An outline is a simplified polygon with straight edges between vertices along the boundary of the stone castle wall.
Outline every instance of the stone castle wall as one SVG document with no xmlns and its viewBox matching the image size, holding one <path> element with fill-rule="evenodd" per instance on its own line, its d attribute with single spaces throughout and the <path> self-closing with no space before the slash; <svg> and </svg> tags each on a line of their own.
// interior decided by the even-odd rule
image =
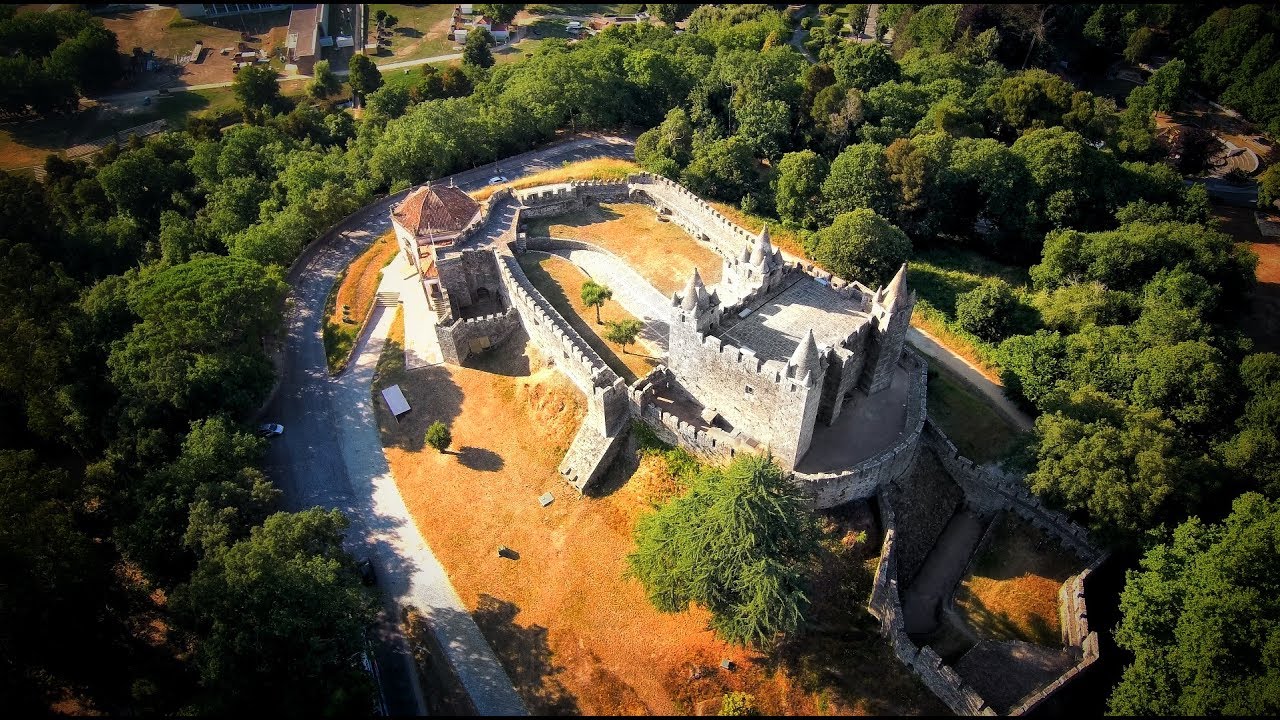
<svg viewBox="0 0 1280 720">
<path fill-rule="evenodd" d="M 540 186 L 515 193 L 523 205 L 523 216 L 527 218 L 548 217 L 580 211 L 592 205 L 602 202 L 623 202 L 629 199 L 631 189 L 627 181 L 573 181 L 564 184 L 549 186 Z"/>
<path fill-rule="evenodd" d="M 494 251 L 511 304 L 517 311 L 521 322 L 532 341 L 588 398 L 588 421 L 602 435 L 612 435 L 625 428 L 629 412 L 625 383 L 533 286 L 514 257 Z"/>
<path fill-rule="evenodd" d="M 507 338 L 521 323 L 516 309 L 508 305 L 504 312 L 468 319 L 459 319 L 448 325 L 436 325 L 435 330 L 444 361 L 453 364 L 461 364 L 471 353 L 473 340 L 484 339 L 489 345 L 497 345 Z"/>
<path fill-rule="evenodd" d="M 816 418 L 821 388 L 821 384 L 807 385 L 800 379 L 787 377 L 787 364 L 776 359 L 761 360 L 753 350 L 737 346 L 720 337 L 695 331 L 683 310 L 673 308 L 669 353 L 670 369 L 705 408 L 715 408 L 732 427 L 754 437 L 769 448 L 785 470 L 792 470 L 807 446 L 799 446 L 803 428 L 812 426 Z"/>
<path fill-rule="evenodd" d="M 664 365 L 659 365 L 634 383 L 629 389 L 632 411 L 636 417 L 647 424 L 664 442 L 684 447 L 696 456 L 714 463 L 728 462 L 738 451 L 755 451 L 754 443 L 739 433 L 729 433 L 717 427 L 695 426 L 661 408 L 654 400 L 655 395 L 668 389 L 673 381 L 670 371 Z"/>
<path fill-rule="evenodd" d="M 986 701 L 951 668 L 944 664 L 940 656 L 930 647 L 919 648 L 908 638 L 900 597 L 897 563 L 895 514 L 887 493 L 881 492 L 878 501 L 884 535 L 880 560 L 867 610 L 879 620 L 881 636 L 885 637 L 897 658 L 955 713 L 963 715 L 996 715 L 995 711 L 987 705 Z"/>
<path fill-rule="evenodd" d="M 1090 563 L 1088 568 L 1065 582 L 1058 596 L 1064 646 L 1079 649 L 1081 660 L 1056 679 L 1023 698 L 1007 713 L 1012 716 L 1028 714 L 1099 659 L 1099 645 L 1097 633 L 1089 629 L 1084 583 L 1106 558 L 1089 544 L 1086 532 L 1064 516 L 1041 506 L 1035 498 L 1016 491 L 1011 480 L 997 477 L 958 454 L 954 445 L 932 421 L 926 418 L 923 430 L 924 442 L 939 458 L 948 474 L 965 490 L 967 504 L 986 515 L 1002 510 L 1012 512 L 1059 541 L 1062 545 Z M 970 715 L 997 715 L 973 687 L 969 685 L 928 646 L 921 648 L 915 645 L 906 634 L 900 597 L 896 540 L 896 518 L 888 493 L 881 492 L 878 497 L 884 536 L 880 560 L 867 610 L 880 621 L 881 635 L 887 639 L 900 662 L 917 674 L 927 687 L 955 713 Z"/>
<path fill-rule="evenodd" d="M 905 349 L 898 364 L 907 370 L 911 384 L 908 390 L 905 436 L 893 446 L 847 470 L 834 473 L 795 473 L 795 477 L 816 509 L 831 508 L 851 501 L 871 498 L 882 487 L 906 474 L 910 470 L 918 452 L 926 421 L 927 385 L 927 364 L 913 351 Z"/>
<path fill-rule="evenodd" d="M 999 476 L 960 455 L 956 447 L 931 419 L 926 419 L 923 437 L 925 444 L 934 451 L 949 475 L 964 489 L 967 504 L 982 515 L 989 516 L 1000 510 L 1012 512 L 1039 530 L 1057 539 L 1062 545 L 1087 562 L 1092 562 L 1100 553 L 1090 544 L 1087 532 L 1061 513 L 1045 507 L 1032 495 L 1019 477 Z"/>
</svg>

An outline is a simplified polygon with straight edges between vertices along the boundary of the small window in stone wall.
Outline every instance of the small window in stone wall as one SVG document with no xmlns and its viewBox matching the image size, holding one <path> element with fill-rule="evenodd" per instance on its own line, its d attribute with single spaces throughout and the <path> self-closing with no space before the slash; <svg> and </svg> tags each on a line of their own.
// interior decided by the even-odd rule
<svg viewBox="0 0 1280 720">
<path fill-rule="evenodd" d="M 744 388 L 745 395 L 749 396 L 754 395 L 754 388 L 747 384 Z"/>
</svg>

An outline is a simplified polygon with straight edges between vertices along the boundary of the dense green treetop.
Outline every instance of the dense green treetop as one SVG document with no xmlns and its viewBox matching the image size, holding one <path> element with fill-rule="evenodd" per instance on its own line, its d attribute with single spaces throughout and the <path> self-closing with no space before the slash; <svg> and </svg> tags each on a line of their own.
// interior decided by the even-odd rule
<svg viewBox="0 0 1280 720">
<path fill-rule="evenodd" d="M 1122 617 L 1115 636 L 1118 644 L 1135 655 L 1109 700 L 1111 713 L 1127 715 L 1268 715 L 1280 712 L 1280 566 L 1275 561 L 1280 548 L 1280 507 L 1273 501 L 1251 492 L 1236 499 L 1231 513 L 1222 524 L 1206 524 L 1194 517 L 1178 526 L 1169 541 L 1151 548 L 1142 559 L 1140 569 L 1129 571 L 1121 600 Z"/>
</svg>

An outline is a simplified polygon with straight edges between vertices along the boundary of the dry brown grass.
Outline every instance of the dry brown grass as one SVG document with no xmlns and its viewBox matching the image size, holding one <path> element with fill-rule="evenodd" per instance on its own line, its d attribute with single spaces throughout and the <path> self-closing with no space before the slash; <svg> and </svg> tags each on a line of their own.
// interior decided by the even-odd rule
<svg viewBox="0 0 1280 720">
<path fill-rule="evenodd" d="M 1243 320 L 1242 325 L 1254 341 L 1259 351 L 1280 351 L 1280 238 L 1263 236 L 1259 229 L 1254 209 L 1214 206 L 1214 215 L 1221 230 L 1231 236 L 1236 242 L 1245 244 L 1259 257 L 1256 271 L 1257 285 L 1253 292 L 1251 312 Z"/>
<path fill-rule="evenodd" d="M 373 304 L 381 278 L 381 270 L 391 261 L 398 249 L 393 230 L 389 231 L 372 243 L 369 248 L 350 263 L 338 288 L 336 304 L 327 321 L 333 323 L 341 323 L 343 306 L 349 307 L 349 316 L 358 321 L 364 318 Z"/>
<path fill-rule="evenodd" d="M 389 342 L 374 391 L 398 381 L 415 410 L 397 422 L 376 402 L 386 455 L 408 508 L 533 714 L 681 714 L 703 706 L 718 708 L 724 691 L 750 691 L 765 712 L 808 714 L 824 712 L 937 712 L 941 707 L 896 664 L 874 632 L 865 633 L 864 646 L 882 649 L 863 658 L 866 669 L 852 680 L 866 692 L 852 701 L 830 687 L 821 665 L 795 670 L 781 659 L 739 649 L 719 641 L 707 627 L 708 615 L 698 608 L 674 615 L 654 611 L 639 584 L 625 577 L 625 555 L 632 550 L 635 520 L 677 487 L 661 452 L 638 458 L 628 450 L 612 472 L 619 476 L 601 497 L 580 497 L 562 482 L 555 469 L 584 412 L 584 400 L 562 375 L 546 367 L 521 332 L 470 367 L 439 366 L 403 372 L 401 347 Z M 450 424 L 455 442 L 449 455 L 422 447 L 426 425 L 437 419 Z M 499 543 L 519 553 L 518 561 L 496 557 Z M 536 499 L 547 490 L 555 493 L 554 503 L 542 509 Z M 724 657 L 738 664 L 732 673 L 717 667 Z M 860 605 L 839 605 L 865 615 Z M 862 658 L 861 645 L 848 651 Z M 811 689 L 804 677 L 822 685 Z"/>
<path fill-rule="evenodd" d="M 918 308 L 912 315 L 912 325 L 929 334 L 937 341 L 965 360 L 985 377 L 996 385 L 1003 387 L 1003 383 L 999 374 L 999 368 L 983 360 L 967 339 L 954 332 L 940 321 L 921 312 Z"/>
<path fill-rule="evenodd" d="M 560 257 L 539 252 L 529 252 L 520 256 L 520 264 L 534 285 L 614 371 L 629 383 L 646 374 L 659 363 L 659 359 L 649 355 L 649 347 L 638 343 L 629 346 L 624 353 L 623 347 L 604 338 L 605 326 L 596 324 L 596 311 L 582 303 L 580 288 L 588 278 L 576 265 Z M 599 309 L 602 323 L 638 319 L 623 308 L 616 300 L 609 300 Z"/>
<path fill-rule="evenodd" d="M 660 219 L 651 207 L 633 203 L 606 204 L 589 207 L 581 211 L 552 218 L 533 220 L 528 225 L 528 235 L 533 236 L 545 235 L 570 238 L 593 243 L 616 254 L 665 296 L 684 288 L 696 266 L 707 284 L 719 283 L 722 266 L 721 256 L 707 246 L 699 243 L 677 225 Z"/>
<path fill-rule="evenodd" d="M 491 185 L 471 193 L 472 197 L 478 201 L 486 200 L 500 187 L 511 187 L 515 189 L 521 189 L 543 185 L 567 182 L 571 180 L 619 180 L 642 170 L 635 162 L 614 158 L 597 158 L 566 164 L 560 167 L 527 176 L 503 185 Z"/>
<path fill-rule="evenodd" d="M 1044 534 L 1015 516 L 1006 514 L 999 519 L 990 544 L 975 564 L 973 572 L 964 579 L 955 599 L 956 605 L 965 619 L 980 635 L 997 639 L 1016 639 L 1053 647 L 1061 647 L 1061 629 L 1057 596 L 1063 582 L 1083 568 L 1076 558 L 1063 550 Z"/>
</svg>

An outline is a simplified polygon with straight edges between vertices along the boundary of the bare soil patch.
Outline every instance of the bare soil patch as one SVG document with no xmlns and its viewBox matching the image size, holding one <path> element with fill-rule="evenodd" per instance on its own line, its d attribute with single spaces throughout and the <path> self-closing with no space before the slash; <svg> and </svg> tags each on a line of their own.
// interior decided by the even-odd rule
<svg viewBox="0 0 1280 720">
<path fill-rule="evenodd" d="M 708 285 L 719 282 L 722 268 L 722 257 L 708 247 L 700 244 L 674 223 L 661 220 L 651 207 L 633 203 L 595 205 L 580 212 L 529 222 L 527 231 L 531 236 L 540 235 L 571 238 L 593 243 L 616 254 L 664 295 L 679 291 L 688 281 L 696 267 Z"/>
<path fill-rule="evenodd" d="M 582 285 L 588 278 L 577 266 L 561 257 L 538 252 L 529 252 L 521 255 L 519 261 L 526 274 L 534 285 L 614 371 L 630 383 L 645 375 L 660 363 L 659 359 L 648 354 L 651 350 L 644 344 L 633 344 L 625 348 L 604 338 L 606 326 L 596 324 L 595 308 L 587 307 L 582 301 L 580 291 Z M 638 319 L 623 308 L 616 300 L 608 300 L 600 309 L 600 320 L 604 323 Z"/>
<path fill-rule="evenodd" d="M 955 604 L 971 627 L 981 636 L 998 640 L 1021 640 L 1049 647 L 1061 647 L 1061 630 L 1058 595 L 1062 582 L 1083 569 L 1079 561 L 1043 533 L 1011 514 L 1006 513 L 996 520 L 995 535 L 957 591 Z"/>
<path fill-rule="evenodd" d="M 1257 285 L 1254 291 L 1249 315 L 1242 319 L 1241 324 L 1246 333 L 1255 341 L 1256 351 L 1280 352 L 1280 238 L 1263 235 L 1259 229 L 1255 210 L 1214 205 L 1213 210 L 1221 230 L 1230 235 L 1236 242 L 1245 243 L 1259 257 L 1256 271 Z M 1270 214 L 1271 219 L 1280 222 L 1280 217 Z"/>
<path fill-rule="evenodd" d="M 858 572 L 856 581 L 843 582 L 840 570 L 824 576 L 822 587 L 853 587 L 852 596 L 832 593 L 828 608 L 857 623 L 830 621 L 819 652 L 816 639 L 770 656 L 731 647 L 715 638 L 701 609 L 668 615 L 653 610 L 639 584 L 623 577 L 636 519 L 679 488 L 662 453 L 637 454 L 633 444 L 611 471 L 602 497 L 580 497 L 560 480 L 555 469 L 584 414 L 584 400 L 562 375 L 546 366 L 521 332 L 469 367 L 440 366 L 405 372 L 394 326 L 373 391 L 398 382 L 415 409 L 397 422 L 376 402 L 385 453 L 411 513 L 533 714 L 686 714 L 698 708 L 717 708 L 725 691 L 751 692 L 762 712 L 800 714 L 848 712 L 939 712 L 945 709 L 893 659 L 864 609 L 876 543 L 844 557 Z M 455 443 L 446 455 L 422 446 L 426 425 L 436 419 L 450 423 Z M 499 543 L 519 554 L 517 561 L 496 556 Z M 547 490 L 555 493 L 554 503 L 542 509 L 536 499 Z M 732 673 L 718 666 L 726 658 L 737 664 Z M 848 544 L 863 548 L 856 532 Z"/>
</svg>

